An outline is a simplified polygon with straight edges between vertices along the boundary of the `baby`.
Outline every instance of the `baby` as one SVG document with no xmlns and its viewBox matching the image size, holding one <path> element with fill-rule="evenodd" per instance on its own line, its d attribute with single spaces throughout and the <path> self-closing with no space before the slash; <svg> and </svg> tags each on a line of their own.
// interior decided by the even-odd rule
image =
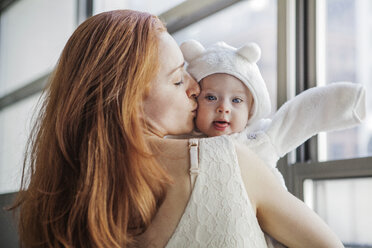
<svg viewBox="0 0 372 248">
<path fill-rule="evenodd" d="M 198 98 L 198 110 L 195 122 L 198 130 L 207 136 L 231 135 L 237 140 L 246 144 L 257 154 L 281 181 L 283 186 L 285 186 L 282 176 L 276 167 L 276 162 L 283 156 L 297 147 L 312 136 L 320 132 L 348 128 L 360 123 L 365 117 L 365 90 L 360 84 L 346 83 L 336 83 L 321 87 L 316 87 L 305 91 L 286 103 L 274 114 L 272 119 L 264 119 L 271 113 L 271 104 L 267 88 L 256 63 L 260 59 L 261 51 L 257 44 L 250 43 L 238 49 L 221 42 L 214 44 L 206 49 L 198 41 L 190 40 L 180 45 L 187 64 L 187 70 L 200 84 L 201 92 Z"/>
</svg>

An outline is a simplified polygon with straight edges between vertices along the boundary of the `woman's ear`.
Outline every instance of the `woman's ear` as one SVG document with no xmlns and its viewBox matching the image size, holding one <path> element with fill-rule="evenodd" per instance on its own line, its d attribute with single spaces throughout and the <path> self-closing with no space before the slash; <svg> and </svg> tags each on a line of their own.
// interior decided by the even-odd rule
<svg viewBox="0 0 372 248">
<path fill-rule="evenodd" d="M 195 40 L 190 40 L 183 42 L 180 46 L 180 48 L 183 54 L 184 58 L 186 62 L 189 62 L 198 57 L 202 55 L 205 50 L 205 49 L 201 43 Z"/>
</svg>

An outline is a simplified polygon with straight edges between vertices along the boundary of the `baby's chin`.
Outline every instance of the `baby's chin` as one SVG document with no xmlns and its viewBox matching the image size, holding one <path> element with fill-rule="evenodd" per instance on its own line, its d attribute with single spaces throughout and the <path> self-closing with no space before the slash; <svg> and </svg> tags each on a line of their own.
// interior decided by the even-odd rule
<svg viewBox="0 0 372 248">
<path fill-rule="evenodd" d="M 234 130 L 230 130 L 232 129 L 222 131 L 214 130 L 205 130 L 205 132 L 201 131 L 203 130 L 197 130 L 200 132 L 209 137 L 213 137 L 225 135 L 229 135 L 242 132 L 245 129 L 243 128 L 244 129 Z"/>
</svg>

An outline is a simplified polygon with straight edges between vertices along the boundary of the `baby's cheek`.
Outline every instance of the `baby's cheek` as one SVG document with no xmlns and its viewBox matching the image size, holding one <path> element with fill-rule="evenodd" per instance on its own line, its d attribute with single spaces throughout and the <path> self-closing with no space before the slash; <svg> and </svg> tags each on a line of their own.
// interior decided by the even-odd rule
<svg viewBox="0 0 372 248">
<path fill-rule="evenodd" d="M 247 125 L 248 121 L 248 114 L 242 113 L 244 114 L 239 115 L 239 116 L 235 122 L 234 124 L 235 124 L 232 128 L 234 133 L 243 131 Z"/>
</svg>

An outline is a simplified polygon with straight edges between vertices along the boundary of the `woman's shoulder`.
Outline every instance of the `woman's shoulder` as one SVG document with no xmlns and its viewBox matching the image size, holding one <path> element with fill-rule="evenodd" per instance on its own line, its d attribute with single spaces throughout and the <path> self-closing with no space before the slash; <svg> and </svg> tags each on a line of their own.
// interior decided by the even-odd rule
<svg viewBox="0 0 372 248">
<path fill-rule="evenodd" d="M 253 164 L 254 167 L 255 164 L 259 164 L 260 165 L 264 163 L 256 153 L 247 145 L 243 143 L 233 140 L 232 142 L 233 142 L 235 148 L 236 154 L 239 160 L 239 161 L 243 162 L 244 165 L 248 166 L 252 164 Z M 255 162 L 253 163 L 246 163 L 244 162 L 248 161 Z"/>
<path fill-rule="evenodd" d="M 245 187 L 254 209 L 256 211 L 259 204 L 263 199 L 262 199 L 266 194 L 266 184 L 267 180 L 271 180 L 274 176 L 271 171 L 269 171 L 267 167 L 257 154 L 256 154 L 246 145 L 242 143 L 234 142 L 234 145 L 238 162 L 241 172 L 241 174 Z"/>
</svg>

